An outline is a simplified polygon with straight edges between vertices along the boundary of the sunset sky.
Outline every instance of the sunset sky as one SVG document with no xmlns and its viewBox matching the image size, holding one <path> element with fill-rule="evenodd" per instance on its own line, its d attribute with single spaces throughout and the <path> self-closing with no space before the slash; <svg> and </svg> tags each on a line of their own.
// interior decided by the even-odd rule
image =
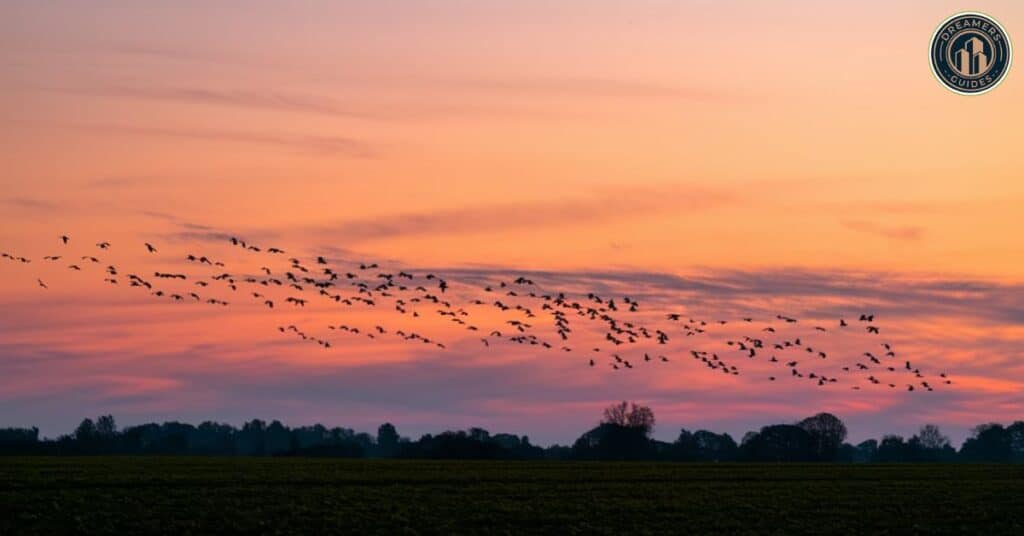
<svg viewBox="0 0 1024 536">
<path fill-rule="evenodd" d="M 800 1 L 449 1 L 445 2 L 3 2 L 0 14 L 0 251 L 35 259 L 28 265 L 0 261 L 0 426 L 39 426 L 45 436 L 68 432 L 83 417 L 112 412 L 122 425 L 158 420 L 279 419 L 291 425 L 319 422 L 370 431 L 387 419 L 405 436 L 471 426 L 527 434 L 537 443 L 570 442 L 594 423 L 607 403 L 624 398 L 651 405 L 658 419 L 656 437 L 672 440 L 681 426 L 741 434 L 758 426 L 831 410 L 846 421 L 855 441 L 889 432 L 910 435 L 921 423 L 938 422 L 958 443 L 976 423 L 1024 419 L 1024 152 L 1019 148 L 1024 115 L 1020 65 L 995 90 L 980 96 L 959 96 L 939 85 L 928 66 L 928 40 L 941 20 L 966 8 L 994 16 L 1016 42 L 1024 43 L 1024 4 L 1018 1 L 801 2 Z M 452 295 L 469 297 L 470 287 L 527 274 L 546 286 L 639 297 L 651 319 L 669 310 L 707 319 L 784 314 L 825 322 L 873 311 L 902 358 L 954 378 L 956 384 L 927 394 L 765 381 L 768 368 L 724 378 L 687 358 L 680 345 L 671 365 L 620 372 L 586 366 L 587 355 L 554 354 L 507 343 L 484 349 L 477 337 L 424 318 L 422 328 L 450 341 L 448 350 L 338 336 L 329 352 L 279 334 L 276 325 L 301 322 L 325 336 L 327 323 L 402 322 L 375 310 L 341 311 L 325 306 L 271 312 L 237 297 L 229 308 L 174 304 L 104 283 L 101 267 L 74 273 L 43 255 L 96 255 L 126 271 L 189 270 L 184 254 L 207 254 L 238 270 L 257 271 L 261 262 L 227 243 L 229 234 L 309 259 L 323 254 L 342 270 L 368 260 L 460 281 Z M 868 341 L 854 337 L 833 346 L 856 355 Z M 147 255 L 142 242 L 156 244 L 160 255 Z M 92 246 L 104 240 L 114 244 L 108 253 Z"/>
</svg>

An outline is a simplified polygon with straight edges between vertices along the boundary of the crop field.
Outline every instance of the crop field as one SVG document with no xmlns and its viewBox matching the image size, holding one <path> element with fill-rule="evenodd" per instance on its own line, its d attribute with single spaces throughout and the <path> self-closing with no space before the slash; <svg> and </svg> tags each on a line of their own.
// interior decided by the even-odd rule
<svg viewBox="0 0 1024 536">
<path fill-rule="evenodd" d="M 239 458 L 39 458 L 0 458 L 0 534 L 100 533 L 291 533 L 480 534 L 564 533 L 595 534 L 692 533 L 810 534 L 953 533 L 1024 534 L 1024 465 L 796 465 L 625 463 L 398 461 Z"/>
</svg>

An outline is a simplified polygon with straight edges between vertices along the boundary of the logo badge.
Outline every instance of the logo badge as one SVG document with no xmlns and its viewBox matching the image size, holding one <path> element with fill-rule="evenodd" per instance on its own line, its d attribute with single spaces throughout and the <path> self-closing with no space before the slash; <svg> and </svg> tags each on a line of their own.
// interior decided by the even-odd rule
<svg viewBox="0 0 1024 536">
<path fill-rule="evenodd" d="M 932 70 L 938 80 L 950 90 L 967 96 L 985 93 L 995 88 L 1004 78 L 1010 67 L 1012 58 L 1012 46 L 1004 29 L 989 16 L 974 12 L 965 12 L 954 15 L 942 22 L 936 30 L 931 40 L 930 59 Z"/>
</svg>

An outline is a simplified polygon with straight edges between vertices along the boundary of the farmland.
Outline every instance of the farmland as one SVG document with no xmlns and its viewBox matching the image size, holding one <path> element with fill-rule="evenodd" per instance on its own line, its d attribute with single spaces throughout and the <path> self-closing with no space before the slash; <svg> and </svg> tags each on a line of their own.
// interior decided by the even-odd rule
<svg viewBox="0 0 1024 536">
<path fill-rule="evenodd" d="M 667 533 L 890 533 L 912 531 L 923 533 L 1024 533 L 1024 465 L 811 465 L 525 462 L 484 462 L 176 457 L 37 458 L 0 458 L 0 534 L 51 534 L 61 532 L 112 534 L 147 532 L 180 533 L 514 533 L 534 532 L 604 534 Z"/>
</svg>

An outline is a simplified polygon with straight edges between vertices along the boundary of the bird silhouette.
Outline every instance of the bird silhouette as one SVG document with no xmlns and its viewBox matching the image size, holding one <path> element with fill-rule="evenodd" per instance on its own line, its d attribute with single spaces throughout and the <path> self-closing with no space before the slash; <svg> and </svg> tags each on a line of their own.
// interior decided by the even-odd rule
<svg viewBox="0 0 1024 536">
<path fill-rule="evenodd" d="M 360 272 L 334 272 L 325 256 L 314 256 L 317 269 L 305 266 L 300 258 L 288 259 L 289 264 L 281 266 L 282 277 L 273 277 L 275 264 L 259 267 L 259 277 L 244 272 L 207 276 L 186 272 L 154 271 L 157 279 L 178 280 L 194 279 L 195 286 L 216 290 L 245 291 L 264 307 L 264 314 L 290 314 L 274 308 L 278 299 L 302 308 L 320 299 L 335 307 L 376 307 L 379 303 L 413 321 L 423 315 L 436 315 L 467 331 L 489 330 L 486 318 L 479 318 L 470 307 L 492 307 L 503 315 L 517 315 L 500 319 L 513 333 L 505 338 L 495 329 L 490 336 L 543 351 L 572 352 L 577 337 L 599 336 L 615 348 L 616 354 L 594 347 L 595 358 L 588 361 L 596 364 L 598 355 L 611 356 L 614 370 L 636 369 L 651 362 L 669 363 L 665 355 L 652 356 L 649 351 L 654 344 L 671 345 L 669 352 L 690 345 L 670 336 L 680 332 L 688 337 L 716 337 L 715 329 L 730 324 L 726 319 L 708 320 L 677 312 L 652 315 L 672 323 L 676 332 L 641 314 L 639 302 L 628 296 L 600 296 L 592 292 L 574 294 L 546 288 L 544 282 L 520 275 L 477 287 L 468 281 L 449 280 L 432 273 L 420 277 L 435 282 L 440 292 L 435 295 L 423 285 L 403 285 L 400 281 L 417 279 L 411 272 L 381 270 L 378 274 L 367 271 L 381 268 L 375 261 L 358 264 Z M 749 360 L 762 355 L 760 348 L 774 348 L 779 357 L 790 355 L 797 348 L 820 358 L 822 366 L 843 358 L 842 352 L 826 352 L 823 348 L 843 335 L 791 314 L 777 314 L 774 321 L 745 328 L 754 322 L 754 316 L 741 316 L 742 323 L 731 324 L 742 336 L 726 342 Z M 378 325 L 375 332 L 360 332 L 357 327 L 346 331 L 373 339 L 393 336 L 445 350 L 447 345 L 431 337 L 400 330 L 403 335 Z M 173 288 L 158 290 L 141 278 L 128 273 L 125 288 L 146 288 L 154 296 L 181 303 L 186 297 L 198 303 L 203 301 L 197 292 L 177 293 Z M 740 375 L 739 367 L 727 363 L 728 356 L 694 349 L 693 358 L 718 373 Z M 819 370 L 797 370 L 797 360 L 786 361 L 793 377 L 806 379 L 821 387 L 839 381 Z M 918 391 L 930 391 L 938 384 L 948 385 L 952 382 L 944 375 L 930 383 L 921 369 L 912 368 L 907 361 L 906 371 L 915 375 Z M 281 248 L 263 249 L 232 236 L 231 243 L 253 253 L 284 254 Z M 185 259 L 202 266 L 225 266 L 211 259 L 215 252 L 188 254 Z M 870 369 L 868 364 L 835 363 L 835 368 L 851 376 Z M 867 323 L 865 330 L 873 335 L 881 332 L 873 314 L 860 314 L 854 318 Z M 873 371 L 896 373 L 895 368 L 881 366 L 881 357 L 865 352 Z M 489 302 L 472 293 L 502 289 L 502 299 Z M 304 330 L 299 337 L 330 349 L 330 342 Z M 106 266 L 104 281 L 116 286 L 119 270 L 113 265 Z M 467 293 L 457 292 L 447 293 L 453 283 L 466 283 Z M 812 329 L 821 334 L 804 344 L 800 336 Z M 207 296 L 206 304 L 228 306 L 227 301 Z M 31 260 L 4 253 L 2 258 L 27 263 Z M 871 376 L 868 381 L 878 386 L 895 385 Z M 888 359 L 897 355 L 888 343 L 882 343 Z M 774 354 L 765 364 L 781 366 L 783 362 Z M 291 288 L 293 296 L 278 295 L 277 287 Z M 157 253 L 157 248 L 145 241 L 144 245 L 149 253 Z M 97 257 L 83 256 L 81 260 L 99 264 Z M 558 339 L 558 346 L 546 339 L 545 332 Z M 109 250 L 110 242 L 98 242 L 96 247 Z M 494 347 L 486 337 L 480 340 L 485 348 Z M 839 327 L 849 326 L 845 318 L 838 318 Z M 61 256 L 43 256 L 43 260 L 56 261 Z M 425 311 L 421 306 L 428 303 L 436 307 Z M 48 288 L 41 278 L 36 280 L 41 288 Z M 81 265 L 72 265 L 68 268 L 81 272 Z"/>
</svg>

